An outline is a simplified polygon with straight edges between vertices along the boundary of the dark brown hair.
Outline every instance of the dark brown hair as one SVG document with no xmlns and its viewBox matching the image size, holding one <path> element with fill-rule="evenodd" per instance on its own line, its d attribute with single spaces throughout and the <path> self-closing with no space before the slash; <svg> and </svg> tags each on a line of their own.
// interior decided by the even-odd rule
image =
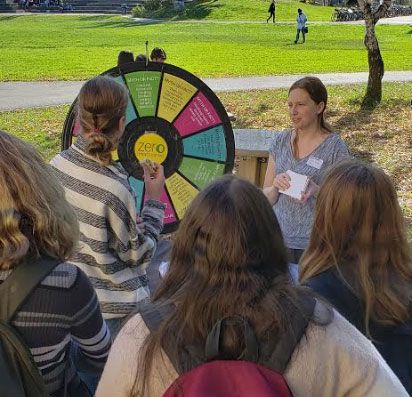
<svg viewBox="0 0 412 397">
<path fill-rule="evenodd" d="M 156 59 L 160 59 L 165 60 L 167 59 L 166 53 L 162 48 L 156 47 L 151 51 L 150 58 L 152 61 Z"/>
<path fill-rule="evenodd" d="M 133 52 L 127 50 L 123 50 L 119 52 L 118 57 L 118 63 L 117 61 L 118 66 L 121 66 L 128 63 L 134 62 L 134 57 Z"/>
<path fill-rule="evenodd" d="M 147 60 L 147 58 L 145 54 L 139 54 L 136 56 L 136 60 L 134 61 L 139 62 L 146 62 Z"/>
<path fill-rule="evenodd" d="M 334 167 L 325 178 L 317 198 L 314 222 L 309 245 L 301 260 L 300 281 L 304 282 L 310 278 L 326 270 L 334 267 L 339 271 L 340 275 L 353 290 L 363 304 L 365 328 L 368 333 L 370 319 L 388 325 L 403 323 L 409 318 L 409 307 L 412 297 L 412 253 L 407 241 L 402 214 L 399 206 L 395 189 L 389 177 L 380 169 L 372 165 L 353 160 L 340 163 Z"/>
<path fill-rule="evenodd" d="M 80 91 L 78 99 L 78 116 L 84 138 L 88 141 L 86 152 L 104 164 L 109 164 L 112 160 L 111 152 L 116 149 L 121 135 L 119 132 L 119 123 L 121 118 L 125 116 L 128 100 L 128 96 L 127 89 L 112 78 L 107 76 L 97 76 L 84 84 Z"/>
<path fill-rule="evenodd" d="M 203 346 L 207 336 L 214 324 L 223 317 L 240 315 L 252 325 L 259 340 L 269 333 L 275 337 L 289 328 L 289 319 L 299 307 L 295 289 L 289 280 L 287 256 L 278 222 L 271 206 L 261 190 L 248 182 L 233 176 L 224 176 L 211 184 L 194 199 L 187 211 L 177 233 L 172 251 L 169 271 L 154 295 L 154 303 L 172 303 L 175 308 L 173 314 L 159 329 L 148 336 L 140 355 L 136 379 L 131 395 L 143 396 L 149 390 L 154 358 L 168 340 L 173 340 L 172 357 L 179 357 L 179 350 L 188 345 Z M 244 347 L 238 327 L 227 326 L 221 345 L 224 355 L 229 358 L 239 357 Z"/>
<path fill-rule="evenodd" d="M 305 90 L 309 95 L 312 100 L 317 104 L 324 102 L 324 107 L 318 118 L 321 128 L 327 131 L 327 132 L 331 132 L 332 130 L 329 124 L 325 122 L 324 116 L 324 112 L 326 109 L 328 97 L 327 90 L 325 86 L 319 78 L 312 76 L 307 76 L 300 79 L 293 83 L 288 92 L 289 93 L 295 89 L 299 88 Z"/>
</svg>

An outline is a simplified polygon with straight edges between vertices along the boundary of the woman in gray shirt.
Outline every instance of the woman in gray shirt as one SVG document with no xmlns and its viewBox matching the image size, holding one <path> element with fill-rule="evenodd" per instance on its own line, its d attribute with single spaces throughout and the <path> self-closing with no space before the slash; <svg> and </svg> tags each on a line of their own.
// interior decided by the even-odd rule
<svg viewBox="0 0 412 397">
<path fill-rule="evenodd" d="M 348 149 L 346 145 L 324 120 L 324 113 L 327 102 L 327 90 L 321 80 L 315 77 L 308 76 L 296 81 L 289 90 L 288 105 L 292 126 L 291 130 L 280 132 L 276 134 L 269 150 L 269 161 L 265 178 L 263 191 L 273 206 L 281 228 L 285 243 L 289 251 L 291 263 L 298 263 L 301 255 L 308 244 L 313 218 L 313 212 L 319 186 L 325 173 L 329 167 L 343 159 L 350 157 Z M 281 193 L 290 187 L 290 178 L 286 171 L 290 171 L 310 177 L 310 181 L 307 188 L 302 194 L 301 199 L 296 199 Z"/>
</svg>

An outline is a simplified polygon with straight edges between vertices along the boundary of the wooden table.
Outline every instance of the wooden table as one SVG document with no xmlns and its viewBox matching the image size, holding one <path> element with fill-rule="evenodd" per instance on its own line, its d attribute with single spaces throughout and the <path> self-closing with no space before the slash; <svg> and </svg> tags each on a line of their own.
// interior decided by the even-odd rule
<svg viewBox="0 0 412 397">
<path fill-rule="evenodd" d="M 235 147 L 236 160 L 235 171 L 236 175 L 240 176 L 262 188 L 264 180 L 268 159 L 268 151 L 275 132 L 271 130 L 251 129 L 234 129 Z"/>
</svg>

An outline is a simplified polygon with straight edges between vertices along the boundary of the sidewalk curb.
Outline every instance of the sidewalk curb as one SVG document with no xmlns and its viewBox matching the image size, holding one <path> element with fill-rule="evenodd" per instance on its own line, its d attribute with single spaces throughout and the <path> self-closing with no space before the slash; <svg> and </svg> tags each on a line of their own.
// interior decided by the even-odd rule
<svg viewBox="0 0 412 397">
<path fill-rule="evenodd" d="M 25 108 L 53 106 L 72 103 L 76 97 L 84 81 L 57 81 L 53 82 L 8 82 L 0 83 L 0 111 L 7 111 Z M 300 74 L 298 75 L 255 76 L 224 78 L 204 78 L 202 79 L 214 92 L 231 91 L 256 90 L 284 88 L 290 87 L 294 81 L 309 74 Z M 368 79 L 368 72 L 359 72 L 355 73 L 336 73 L 310 74 L 318 77 L 327 85 L 365 84 Z M 387 71 L 384 76 L 383 82 L 408 82 L 412 81 L 412 70 L 408 71 Z"/>
</svg>

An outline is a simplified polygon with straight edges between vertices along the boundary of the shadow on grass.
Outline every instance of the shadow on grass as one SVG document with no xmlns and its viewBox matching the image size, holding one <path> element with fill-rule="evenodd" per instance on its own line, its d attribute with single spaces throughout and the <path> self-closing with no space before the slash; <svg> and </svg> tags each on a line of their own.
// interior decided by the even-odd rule
<svg viewBox="0 0 412 397">
<path fill-rule="evenodd" d="M 236 120 L 237 121 L 232 122 L 232 126 L 233 128 L 242 129 L 247 128 L 251 128 L 250 126 L 250 122 L 247 121 L 237 115 Z"/>
<path fill-rule="evenodd" d="M 7 15 L 5 16 L 0 16 L 0 21 L 4 21 L 11 20 L 22 17 L 22 15 Z"/>
<path fill-rule="evenodd" d="M 82 21 L 102 21 L 107 20 L 113 17 L 112 15 L 90 15 L 86 16 L 81 16 L 79 19 Z"/>
<path fill-rule="evenodd" d="M 338 117 L 339 114 L 341 114 L 341 111 L 337 109 L 333 108 L 334 109 L 327 108 L 326 111 L 326 118 L 333 117 Z"/>
<path fill-rule="evenodd" d="M 358 110 L 358 111 L 347 113 L 342 116 L 334 121 L 333 125 L 337 131 L 344 130 L 350 130 L 352 126 L 369 124 L 373 116 L 373 111 Z M 351 144 L 351 154 L 356 158 L 368 162 L 373 162 L 374 153 L 370 151 L 358 149 L 353 147 Z M 362 139 L 362 138 L 366 139 L 366 137 L 360 136 L 363 134 L 356 134 L 356 140 Z"/>
<path fill-rule="evenodd" d="M 364 161 L 369 163 L 373 163 L 374 162 L 373 155 L 374 157 L 374 153 L 370 151 L 362 150 L 355 149 L 351 148 L 351 153 L 356 159 Z"/>
<path fill-rule="evenodd" d="M 371 119 L 373 114 L 373 110 L 358 110 L 358 111 L 346 113 L 335 121 L 334 125 L 338 130 L 346 128 L 349 126 L 360 124 L 368 124 Z"/>
<path fill-rule="evenodd" d="M 105 28 L 109 29 L 110 28 L 136 28 L 140 26 L 163 24 L 166 21 L 154 20 L 140 21 L 136 21 L 132 19 L 116 20 L 110 20 L 106 19 L 101 21 L 97 20 L 93 25 L 89 25 L 80 27 L 77 29 L 88 29 Z"/>
<path fill-rule="evenodd" d="M 171 7 L 163 8 L 159 10 L 149 12 L 148 10 L 142 14 L 142 17 L 147 18 L 161 19 L 182 20 L 190 20 L 188 19 L 200 20 L 206 18 L 212 11 L 212 10 L 223 6 L 216 0 L 193 0 L 195 1 L 185 4 L 184 10 L 180 11 L 176 11 Z"/>
<path fill-rule="evenodd" d="M 401 164 L 394 169 L 391 173 L 393 176 L 392 180 L 394 184 L 396 189 L 399 190 L 399 183 L 402 181 L 408 180 L 409 179 L 411 174 L 412 168 L 409 164 Z M 408 146 L 412 147 L 412 144 Z"/>
<path fill-rule="evenodd" d="M 392 108 L 408 106 L 411 102 L 411 99 L 407 98 L 386 98 L 382 104 L 381 105 L 382 108 L 387 108 L 385 107 Z M 411 97 L 412 99 L 412 94 Z"/>
</svg>

